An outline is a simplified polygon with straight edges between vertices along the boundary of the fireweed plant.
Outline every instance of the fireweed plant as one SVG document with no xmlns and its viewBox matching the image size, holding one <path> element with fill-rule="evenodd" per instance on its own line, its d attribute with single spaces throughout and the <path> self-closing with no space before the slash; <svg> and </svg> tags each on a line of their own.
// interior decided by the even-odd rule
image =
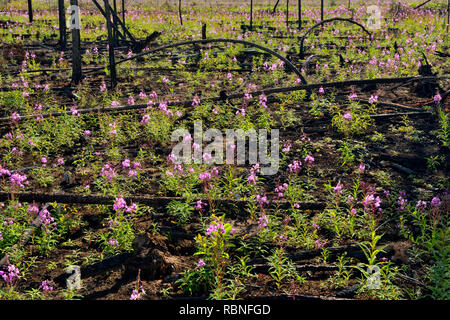
<svg viewBox="0 0 450 320">
<path fill-rule="evenodd" d="M 338 269 L 335 274 L 331 277 L 329 279 L 323 286 L 327 286 L 330 285 L 335 288 L 338 289 L 347 287 L 349 283 L 350 278 L 352 275 L 352 268 L 347 265 L 348 264 L 350 259 L 345 256 L 347 255 L 344 254 L 337 257 L 338 267 Z"/>
<path fill-rule="evenodd" d="M 442 198 L 438 197 L 434 197 L 429 201 L 419 200 L 416 204 L 407 202 L 405 194 L 398 196 L 400 220 L 399 225 L 401 234 L 411 241 L 418 250 L 418 257 L 415 259 L 422 259 L 429 256 L 433 262 L 428 271 L 428 275 L 430 282 L 429 288 L 431 292 L 430 295 L 433 299 L 448 299 L 448 272 L 445 271 L 445 266 L 448 261 L 448 246 L 445 244 L 448 238 L 449 226 L 448 216 L 449 202 L 449 196 L 446 192 Z"/>
<path fill-rule="evenodd" d="M 272 256 L 266 257 L 270 267 L 269 270 L 271 276 L 274 280 L 277 287 L 280 288 L 284 284 L 288 283 L 291 279 L 295 284 L 300 285 L 304 282 L 304 278 L 298 274 L 292 261 L 290 261 L 286 256 L 286 251 L 282 248 L 278 248 L 273 251 Z M 292 281 L 290 284 L 292 285 Z"/>
<path fill-rule="evenodd" d="M 340 133 L 344 134 L 345 140 L 341 142 L 338 150 L 341 154 L 341 165 L 352 164 L 355 160 L 355 152 L 358 148 L 351 140 L 352 137 L 368 133 L 369 129 L 373 126 L 374 122 L 369 115 L 375 112 L 375 105 L 378 98 L 373 96 L 371 98 L 369 102 L 372 104 L 369 107 L 363 106 L 352 100 L 356 99 L 356 94 L 351 94 L 349 98 L 349 105 L 348 110 L 343 112 L 338 109 L 333 108 L 329 111 L 334 115 L 332 119 L 332 126 Z"/>
<path fill-rule="evenodd" d="M 138 212 L 138 206 L 132 202 L 129 206 L 122 197 L 117 197 L 113 207 L 114 214 L 111 215 L 107 221 L 108 225 L 108 230 L 105 232 L 100 234 L 98 239 L 105 255 L 111 255 L 125 251 L 132 251 L 132 244 L 135 237 L 133 226 L 133 221 L 139 213 Z"/>
<path fill-rule="evenodd" d="M 3 266 L 0 275 L 3 281 L 3 285 L 0 285 L 0 297 L 3 299 L 45 299 L 45 292 L 52 291 L 52 286 L 45 283 L 39 288 L 31 289 L 24 293 L 17 291 L 17 287 L 21 280 L 26 280 L 32 267 L 38 263 L 37 257 L 27 257 L 24 248 L 16 245 L 22 238 L 25 231 L 32 230 L 31 224 L 39 224 L 40 228 L 34 232 L 31 242 L 37 252 L 41 257 L 50 255 L 68 234 L 81 227 L 83 224 L 76 210 L 71 212 L 64 206 L 54 203 L 43 207 L 33 203 L 27 206 L 17 201 L 12 201 L 6 204 L 0 204 L 0 210 L 3 221 L 0 225 L 0 252 L 7 257 L 7 264 Z"/>
<path fill-rule="evenodd" d="M 196 238 L 198 249 L 195 255 L 200 256 L 197 265 L 197 270 L 183 273 L 182 278 L 178 281 L 182 289 L 191 293 L 200 290 L 212 290 L 210 298 L 220 300 L 229 298 L 229 289 L 235 288 L 229 284 L 230 280 L 227 276 L 227 267 L 230 263 L 229 249 L 234 246 L 230 241 L 234 237 L 235 230 L 230 223 L 225 223 L 225 216 L 219 217 L 212 215 L 210 224 L 204 236 L 198 234 Z M 192 280 L 197 284 L 192 287 Z M 194 275 L 196 279 L 191 279 Z"/>
<path fill-rule="evenodd" d="M 12 300 L 16 299 L 21 296 L 15 291 L 15 286 L 21 277 L 19 269 L 14 265 L 5 265 L 0 272 L 1 281 L 6 285 L 4 290 L 0 289 L 0 295 L 1 299 Z"/>
</svg>

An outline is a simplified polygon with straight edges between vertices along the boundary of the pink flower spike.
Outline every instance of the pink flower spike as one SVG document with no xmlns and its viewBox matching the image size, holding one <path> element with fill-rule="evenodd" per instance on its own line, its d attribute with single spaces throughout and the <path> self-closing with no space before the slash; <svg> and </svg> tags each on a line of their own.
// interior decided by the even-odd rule
<svg viewBox="0 0 450 320">
<path fill-rule="evenodd" d="M 375 96 L 372 95 L 369 100 L 369 103 L 372 104 L 376 103 L 378 100 L 378 96 L 375 95 Z"/>
<path fill-rule="evenodd" d="M 130 167 L 131 163 L 129 159 L 125 159 L 122 163 L 122 167 L 125 169 L 131 168 Z"/>
<path fill-rule="evenodd" d="M 356 93 L 354 92 L 352 92 L 349 97 L 350 100 L 352 101 L 357 99 L 358 97 Z"/>
<path fill-rule="evenodd" d="M 360 163 L 359 167 L 359 171 L 362 172 L 366 171 L 365 170 L 365 164 L 364 163 Z"/>
<path fill-rule="evenodd" d="M 311 155 L 307 155 L 304 160 L 307 165 L 312 165 L 310 164 L 314 163 L 315 160 L 313 156 Z"/>
<path fill-rule="evenodd" d="M 200 259 L 197 264 L 198 269 L 199 268 L 204 266 L 207 264 L 203 261 L 205 260 Z"/>
<path fill-rule="evenodd" d="M 434 102 L 437 104 L 441 102 L 442 98 L 440 94 L 438 94 L 434 96 Z"/>
</svg>

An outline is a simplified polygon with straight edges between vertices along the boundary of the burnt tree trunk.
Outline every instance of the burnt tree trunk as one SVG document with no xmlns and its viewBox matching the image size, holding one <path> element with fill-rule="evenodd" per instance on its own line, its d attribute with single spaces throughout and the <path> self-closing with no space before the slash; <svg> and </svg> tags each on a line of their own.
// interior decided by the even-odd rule
<svg viewBox="0 0 450 320">
<path fill-rule="evenodd" d="M 123 24 L 124 34 L 125 32 L 126 25 L 125 14 L 125 0 L 122 0 L 122 18 Z"/>
<path fill-rule="evenodd" d="M 302 26 L 302 1 L 300 0 L 298 0 L 298 29 L 301 30 Z"/>
<path fill-rule="evenodd" d="M 67 43 L 67 30 L 65 13 L 65 9 L 64 0 L 58 0 L 59 21 L 59 29 L 60 37 L 59 44 L 62 50 L 65 50 Z"/>
<path fill-rule="evenodd" d="M 286 25 L 288 29 L 289 26 L 289 0 L 287 0 L 286 13 Z"/>
<path fill-rule="evenodd" d="M 325 20 L 324 19 L 324 0 L 321 0 L 321 21 Z"/>
<path fill-rule="evenodd" d="M 32 0 L 28 0 L 28 10 L 29 22 L 32 23 L 33 21 L 33 15 Z"/>
<path fill-rule="evenodd" d="M 278 5 L 280 0 L 277 0 L 276 5 L 275 3 L 274 7 L 272 11 L 272 14 L 274 14 Z"/>
<path fill-rule="evenodd" d="M 202 29 L 202 39 L 206 39 L 207 37 L 206 31 L 207 29 L 207 25 L 204 23 L 203 22 Z"/>
<path fill-rule="evenodd" d="M 108 41 L 109 49 L 109 67 L 111 79 L 111 87 L 112 89 L 116 87 L 117 81 L 116 69 L 114 51 L 114 45 L 112 27 L 111 16 L 111 12 L 108 0 L 104 0 L 105 6 L 105 14 L 107 22 Z"/>
<path fill-rule="evenodd" d="M 118 46 L 118 36 L 116 30 L 113 30 L 113 37 L 115 45 L 116 46 Z M 113 0 L 113 11 L 116 16 L 117 16 L 117 0 Z"/>
<path fill-rule="evenodd" d="M 181 0 L 179 0 L 178 3 L 178 12 L 179 14 L 180 24 L 182 27 L 183 23 L 181 8 Z"/>
<path fill-rule="evenodd" d="M 250 31 L 252 31 L 253 19 L 253 0 L 251 0 L 250 3 Z"/>
</svg>

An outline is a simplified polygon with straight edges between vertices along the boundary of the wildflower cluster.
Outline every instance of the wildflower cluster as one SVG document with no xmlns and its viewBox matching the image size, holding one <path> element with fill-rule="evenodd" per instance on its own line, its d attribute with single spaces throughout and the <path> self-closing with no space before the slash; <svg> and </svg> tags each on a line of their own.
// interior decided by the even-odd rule
<svg viewBox="0 0 450 320">
<path fill-rule="evenodd" d="M 134 237 L 133 224 L 133 219 L 138 210 L 137 204 L 132 203 L 128 205 L 123 197 L 117 197 L 113 205 L 113 209 L 116 214 L 111 216 L 108 221 L 108 231 L 100 236 L 107 253 L 111 254 L 120 252 L 122 250 L 131 250 Z M 130 215 L 125 216 L 126 212 Z"/>
<path fill-rule="evenodd" d="M 138 173 L 138 171 L 141 167 L 141 163 L 137 161 L 134 161 L 132 166 L 131 164 L 131 161 L 129 159 L 125 159 L 122 163 L 122 166 L 123 170 L 127 170 L 128 172 L 128 176 L 132 177 L 136 177 Z"/>
<path fill-rule="evenodd" d="M 0 269 L 0 275 L 6 284 L 11 285 L 12 285 L 14 281 L 20 278 L 20 274 L 18 268 L 14 265 L 8 265 L 3 267 L 5 271 L 1 271 Z"/>
<path fill-rule="evenodd" d="M 282 183 L 284 184 L 280 185 L 274 189 L 275 195 L 275 197 L 280 198 L 278 199 L 282 200 L 284 196 L 284 192 L 288 190 L 289 185 L 286 183 Z"/>
<path fill-rule="evenodd" d="M 141 286 L 139 292 L 137 289 L 133 289 L 132 293 L 130 297 L 130 300 L 138 300 L 142 298 L 142 295 L 145 295 L 146 292 L 145 291 Z"/>
<path fill-rule="evenodd" d="M 52 231 L 57 229 L 57 225 L 54 218 L 53 218 L 48 210 L 44 208 L 44 209 L 40 211 L 39 216 L 41 220 L 42 225 L 44 229 L 47 234 L 51 233 Z"/>
<path fill-rule="evenodd" d="M 257 180 L 258 182 L 257 172 L 258 174 L 260 170 L 260 166 L 257 162 L 250 170 L 250 175 L 247 180 L 247 184 L 251 184 L 256 185 Z"/>
<path fill-rule="evenodd" d="M 263 214 L 263 215 L 259 217 L 258 222 L 258 229 L 263 229 L 268 230 L 268 225 L 269 221 L 267 216 L 265 215 L 267 214 Z"/>
<path fill-rule="evenodd" d="M 201 212 L 203 212 L 205 209 L 207 205 L 207 204 L 203 202 L 200 200 L 198 200 L 195 205 L 194 208 L 195 209 Z"/>
<path fill-rule="evenodd" d="M 116 176 L 117 175 L 116 171 L 112 168 L 110 164 L 106 163 L 102 168 L 100 174 L 100 176 L 105 177 L 107 178 L 109 182 L 113 182 L 112 181 Z"/>
<path fill-rule="evenodd" d="M 136 213 L 137 209 L 137 205 L 133 203 L 132 202 L 130 206 L 129 207 L 123 197 L 118 197 L 118 199 L 117 197 L 113 206 L 113 210 L 117 212 L 115 213 L 121 214 L 126 213 L 124 212 L 133 214 Z"/>
<path fill-rule="evenodd" d="M 29 185 L 29 180 L 28 182 L 27 177 L 25 174 L 21 174 L 16 172 L 16 173 L 11 174 L 10 179 L 10 181 L 13 186 L 17 186 L 22 189 L 26 188 L 25 187 L 25 185 Z"/>
<path fill-rule="evenodd" d="M 224 289 L 224 279 L 226 266 L 228 263 L 229 257 L 228 250 L 232 245 L 229 240 L 235 235 L 235 230 L 230 223 L 225 223 L 225 220 L 224 216 L 220 217 L 213 215 L 211 223 L 207 229 L 204 238 L 199 233 L 196 238 L 199 249 L 194 255 L 201 255 L 202 257 L 197 264 L 197 268 L 214 270 L 216 290 L 220 292 Z"/>
<path fill-rule="evenodd" d="M 41 284 L 39 288 L 43 290 L 43 292 L 47 292 L 55 290 L 54 289 L 54 287 L 50 285 L 50 281 L 48 280 L 44 280 Z"/>
</svg>

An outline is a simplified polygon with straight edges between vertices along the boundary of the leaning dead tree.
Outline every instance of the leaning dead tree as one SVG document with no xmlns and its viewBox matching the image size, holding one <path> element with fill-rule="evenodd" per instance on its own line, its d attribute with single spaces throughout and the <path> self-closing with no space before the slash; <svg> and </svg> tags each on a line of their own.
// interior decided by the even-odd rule
<svg viewBox="0 0 450 320">
<path fill-rule="evenodd" d="M 112 82 L 110 86 L 114 87 L 117 81 L 116 77 L 114 55 L 114 48 L 123 45 L 130 47 L 133 52 L 138 53 L 144 49 L 150 42 L 161 34 L 158 32 L 154 32 L 145 39 L 138 41 L 128 29 L 126 26 L 125 15 L 125 0 L 122 0 L 122 7 L 121 18 L 118 9 L 117 0 L 113 0 L 112 6 L 109 0 L 103 0 L 103 7 L 98 0 L 90 0 L 104 17 L 106 21 L 108 33 L 109 68 Z M 68 25 L 67 26 L 65 0 L 57 0 L 58 8 L 59 34 L 59 38 L 57 46 L 62 50 L 66 51 L 68 42 L 67 35 L 67 28 L 71 29 L 72 43 L 71 49 L 72 53 L 72 71 L 71 84 L 79 84 L 83 78 L 82 67 L 81 34 L 81 14 L 78 0 L 70 0 L 69 15 Z M 29 21 L 33 22 L 33 13 L 32 0 L 27 0 Z M 180 18 L 181 20 L 181 0 L 179 0 Z"/>
<path fill-rule="evenodd" d="M 273 15 L 276 11 L 276 9 L 280 1 L 281 0 L 277 0 L 277 2 L 276 2 L 272 11 L 272 13 Z"/>
<path fill-rule="evenodd" d="M 178 11 L 180 22 L 181 27 L 183 24 L 182 16 L 181 7 L 181 0 L 178 0 Z"/>
<path fill-rule="evenodd" d="M 115 0 L 112 7 L 109 0 L 104 0 L 102 7 L 97 0 L 91 0 L 100 12 L 105 18 L 107 27 L 108 39 L 109 63 L 109 68 L 111 79 L 111 88 L 115 87 L 117 83 L 116 69 L 114 49 L 119 45 L 119 40 L 131 44 L 132 50 L 141 51 L 145 45 L 138 42 L 125 25 L 125 1 L 122 0 L 122 20 L 119 16 L 116 0 Z M 77 19 L 78 23 L 71 20 L 72 38 L 72 67 L 73 71 L 72 78 L 73 83 L 78 84 L 82 78 L 82 69 L 81 65 L 82 61 L 81 54 L 80 28 L 79 24 L 80 16 L 80 11 L 78 5 L 78 0 L 71 0 L 71 19 Z M 66 46 L 65 30 L 64 0 L 59 0 L 60 26 L 60 46 Z"/>
<path fill-rule="evenodd" d="M 428 3 L 432 1 L 433 0 L 428 0 L 419 5 L 414 8 L 416 10 L 420 8 Z"/>
</svg>

